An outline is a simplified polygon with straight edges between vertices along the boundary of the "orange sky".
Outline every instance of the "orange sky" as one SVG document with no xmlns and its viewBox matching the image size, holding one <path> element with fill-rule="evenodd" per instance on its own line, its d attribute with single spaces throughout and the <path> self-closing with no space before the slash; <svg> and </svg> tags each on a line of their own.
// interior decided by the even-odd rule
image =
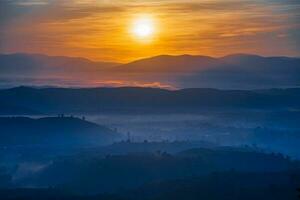
<svg viewBox="0 0 300 200">
<path fill-rule="evenodd" d="M 300 39 L 299 32 L 300 22 L 299 18 L 300 2 L 296 0 L 238 0 L 191 0 L 187 1 L 179 0 L 151 0 L 147 1 L 133 0 L 21 0 L 1 0 L 0 5 L 0 53 L 24 52 L 85 57 L 94 60 L 101 60 L 125 62 L 144 57 L 148 57 L 160 54 L 198 54 L 214 56 L 220 56 L 233 53 L 248 53 L 266 55 L 277 55 L 300 56 L 299 43 Z M 133 21 L 143 15 L 149 15 L 155 23 L 155 32 L 150 42 L 143 42 L 132 35 L 130 31 Z"/>
</svg>

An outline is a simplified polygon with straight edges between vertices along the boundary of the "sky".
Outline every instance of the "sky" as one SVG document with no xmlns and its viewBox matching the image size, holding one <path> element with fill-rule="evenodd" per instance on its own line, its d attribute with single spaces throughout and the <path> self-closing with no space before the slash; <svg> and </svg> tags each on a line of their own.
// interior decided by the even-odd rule
<svg viewBox="0 0 300 200">
<path fill-rule="evenodd" d="M 128 62 L 141 58 L 164 54 L 177 55 L 182 54 L 205 55 L 218 57 L 236 53 L 243 53 L 258 54 L 268 56 L 280 55 L 289 56 L 300 56 L 300 0 L 294 0 L 165 0 L 151 0 L 145 1 L 135 0 L 8 0 L 0 0 L 0 53 L 11 53 L 20 52 L 83 57 L 93 60 Z M 151 21 L 152 34 L 147 38 L 142 38 L 133 33 L 134 24 L 145 18 Z"/>
</svg>

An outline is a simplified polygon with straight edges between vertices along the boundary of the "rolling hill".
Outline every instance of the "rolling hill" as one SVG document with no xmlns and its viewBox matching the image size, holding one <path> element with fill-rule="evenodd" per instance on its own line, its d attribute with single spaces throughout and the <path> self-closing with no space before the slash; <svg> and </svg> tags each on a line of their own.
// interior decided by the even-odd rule
<svg viewBox="0 0 300 200">
<path fill-rule="evenodd" d="M 63 75 L 67 75 L 64 73 L 74 73 L 97 72 L 105 69 L 111 67 L 118 65 L 118 63 L 102 62 L 96 62 L 83 58 L 76 57 L 56 56 L 49 56 L 41 54 L 33 54 L 18 53 L 14 54 L 0 54 L 0 60 L 1 68 L 0 66 L 1 75 L 13 75 L 17 74 L 28 75 L 49 75 L 49 73 L 56 76 Z"/>
<path fill-rule="evenodd" d="M 0 146 L 19 145 L 30 145 L 53 146 L 61 146 L 65 147 L 72 146 L 98 145 L 109 144 L 121 136 L 118 133 L 106 127 L 80 119 L 72 117 L 48 117 L 35 119 L 26 117 L 0 117 L 0 129 L 1 127 L 0 142 Z"/>
<path fill-rule="evenodd" d="M 262 89 L 279 87 L 283 88 L 300 86 L 300 58 L 282 57 L 264 57 L 256 55 L 242 54 L 236 54 L 218 58 L 203 56 L 180 55 L 178 56 L 162 55 L 138 60 L 125 64 L 101 62 L 95 62 L 82 58 L 77 58 L 53 56 L 49 56 L 37 54 L 2 54 L 0 57 L 0 87 L 9 87 L 23 85 L 31 85 L 38 86 L 47 85 L 79 87 L 87 86 L 91 87 L 108 86 L 143 86 L 152 85 L 157 87 L 176 88 L 207 88 L 230 89 Z"/>
<path fill-rule="evenodd" d="M 38 111 L 45 114 L 70 113 L 92 113 L 97 114 L 105 112 L 144 112 L 174 113 L 179 112 L 196 112 L 205 110 L 240 109 L 270 109 L 274 110 L 291 109 L 300 109 L 300 89 L 280 89 L 258 90 L 228 90 L 206 89 L 183 89 L 174 91 L 156 88 L 135 88 L 131 87 L 115 88 L 87 88 L 81 89 L 59 88 L 44 88 L 40 89 L 25 87 L 0 90 L 0 102 Z"/>
<path fill-rule="evenodd" d="M 116 72 L 143 73 L 141 72 L 148 73 L 190 73 L 202 71 L 225 64 L 216 58 L 204 56 L 181 55 L 177 56 L 165 55 L 155 56 L 156 57 L 147 58 L 135 61 L 112 68 Z"/>
</svg>

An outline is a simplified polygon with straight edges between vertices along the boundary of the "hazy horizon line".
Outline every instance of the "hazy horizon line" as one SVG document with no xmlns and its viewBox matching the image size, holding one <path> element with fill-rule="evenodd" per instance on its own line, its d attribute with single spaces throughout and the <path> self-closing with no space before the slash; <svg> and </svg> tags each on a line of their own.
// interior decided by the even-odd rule
<svg viewBox="0 0 300 200">
<path fill-rule="evenodd" d="M 92 62 L 114 63 L 119 64 L 126 64 L 141 60 L 154 58 L 157 57 L 167 56 L 172 57 L 188 56 L 195 57 L 206 57 L 210 58 L 219 59 L 230 56 L 258 56 L 264 58 L 276 58 L 280 57 L 289 58 L 300 58 L 300 54 L 299 56 L 279 55 L 264 55 L 253 53 L 246 53 L 240 52 L 228 54 L 221 56 L 213 56 L 202 54 L 159 54 L 151 56 L 142 57 L 126 62 L 120 62 L 116 60 L 97 60 L 86 57 L 81 56 L 63 55 L 57 55 L 41 53 L 33 52 L 12 52 L 10 53 L 0 53 L 0 55 L 29 55 L 33 56 L 34 55 L 38 56 L 57 57 L 61 57 L 77 59 L 83 59 L 88 60 Z"/>
<path fill-rule="evenodd" d="M 226 91 L 254 91 L 273 90 L 287 90 L 300 89 L 300 86 L 280 87 L 268 87 L 264 88 L 242 89 L 229 89 L 213 87 L 195 87 L 179 88 L 175 88 L 173 89 L 160 87 L 142 86 L 80 86 L 82 87 L 76 86 L 65 86 L 45 85 L 31 85 L 21 84 L 17 86 L 5 87 L 0 87 L 0 91 L 3 90 L 19 89 L 20 88 L 35 89 L 39 90 L 46 89 L 68 89 L 72 90 L 97 89 L 155 89 L 168 91 L 172 91 L 193 90 L 205 90 Z"/>
</svg>

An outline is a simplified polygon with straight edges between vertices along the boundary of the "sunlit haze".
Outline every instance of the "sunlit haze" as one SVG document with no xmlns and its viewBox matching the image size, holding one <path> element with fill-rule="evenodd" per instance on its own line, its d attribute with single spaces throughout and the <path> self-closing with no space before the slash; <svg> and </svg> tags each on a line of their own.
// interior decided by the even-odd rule
<svg viewBox="0 0 300 200">
<path fill-rule="evenodd" d="M 269 56 L 276 55 L 300 56 L 299 41 L 299 11 L 300 3 L 296 1 L 272 0 L 205 0 L 201 1 L 195 0 L 184 1 L 180 0 L 167 0 L 161 1 L 153 0 L 145 1 L 137 0 L 133 1 L 109 0 L 73 0 L 61 1 L 39 0 L 1 0 L 0 5 L 0 53 L 12 53 L 16 52 L 39 53 L 51 55 L 61 55 L 85 57 L 94 60 L 126 62 L 145 57 L 149 57 L 162 54 L 168 54 L 175 55 L 184 54 L 220 56 L 236 53 L 249 53 Z"/>
</svg>

